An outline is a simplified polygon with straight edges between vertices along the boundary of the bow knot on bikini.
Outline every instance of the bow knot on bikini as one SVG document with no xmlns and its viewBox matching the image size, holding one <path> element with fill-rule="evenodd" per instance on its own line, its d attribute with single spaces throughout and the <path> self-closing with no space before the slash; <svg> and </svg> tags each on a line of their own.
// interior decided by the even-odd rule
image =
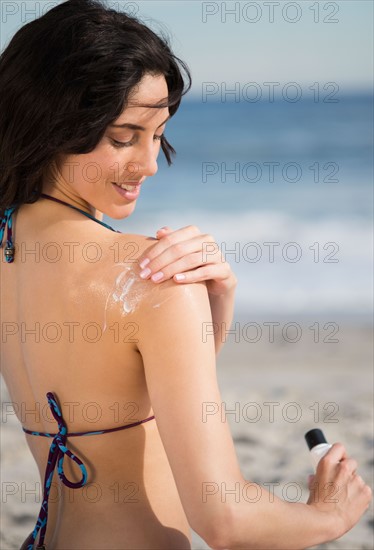
<svg viewBox="0 0 374 550">
<path fill-rule="evenodd" d="M 69 450 L 66 446 L 67 432 L 67 428 L 54 395 L 50 392 L 48 392 L 47 397 L 51 411 L 58 424 L 59 430 L 57 434 L 55 435 L 49 451 L 52 455 L 56 454 L 58 474 L 62 482 L 67 486 L 71 488 L 79 488 L 85 486 L 87 479 L 87 471 L 85 466 L 82 461 Z M 66 456 L 75 462 L 80 467 L 83 476 L 79 482 L 74 483 L 67 479 L 63 470 L 63 463 L 65 456 Z"/>
<path fill-rule="evenodd" d="M 54 395 L 52 392 L 47 392 L 47 398 L 51 412 L 58 425 L 58 434 L 52 434 L 33 431 L 23 428 L 25 432 L 31 435 L 35 435 L 47 437 L 53 437 L 49 452 L 47 464 L 45 472 L 43 494 L 43 500 L 38 519 L 27 550 L 33 550 L 34 543 L 40 530 L 39 547 L 43 547 L 47 524 L 48 514 L 48 504 L 53 476 L 57 462 L 57 469 L 58 475 L 64 485 L 74 489 L 83 487 L 87 481 L 87 471 L 84 463 L 66 447 L 67 429 L 60 408 Z M 78 465 L 82 473 L 82 477 L 80 481 L 73 483 L 65 476 L 63 468 L 63 463 L 65 455 Z"/>
</svg>

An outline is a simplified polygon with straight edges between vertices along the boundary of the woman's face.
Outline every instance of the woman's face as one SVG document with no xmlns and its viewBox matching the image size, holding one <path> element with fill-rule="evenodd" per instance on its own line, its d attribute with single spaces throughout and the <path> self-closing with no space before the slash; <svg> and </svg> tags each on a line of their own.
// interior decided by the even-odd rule
<svg viewBox="0 0 374 550">
<path fill-rule="evenodd" d="M 146 74 L 132 93 L 129 104 L 112 126 L 108 126 L 102 139 L 91 153 L 65 156 L 61 165 L 56 162 L 57 176 L 52 186 L 81 205 L 87 203 L 89 210 L 96 209 L 115 219 L 127 218 L 134 210 L 137 199 L 141 193 L 141 187 L 147 177 L 157 173 L 157 160 L 160 150 L 160 137 L 164 131 L 166 121 L 169 117 L 169 109 L 140 107 L 135 104 L 147 103 L 153 104 L 168 97 L 168 89 L 164 76 Z M 129 190 L 118 187 L 124 183 Z"/>
</svg>

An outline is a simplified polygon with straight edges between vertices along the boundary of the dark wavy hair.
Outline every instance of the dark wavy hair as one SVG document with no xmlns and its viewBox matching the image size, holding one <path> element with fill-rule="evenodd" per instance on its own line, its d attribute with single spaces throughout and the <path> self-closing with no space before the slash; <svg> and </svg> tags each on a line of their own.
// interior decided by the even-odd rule
<svg viewBox="0 0 374 550">
<path fill-rule="evenodd" d="M 43 179 L 58 154 L 87 154 L 97 146 L 107 128 L 125 109 L 132 91 L 146 73 L 165 76 L 169 96 L 161 103 L 141 106 L 154 108 L 169 107 L 170 116 L 175 115 L 183 96 L 191 87 L 191 76 L 187 65 L 172 53 L 168 36 L 161 32 L 161 37 L 135 17 L 106 7 L 101 0 L 68 0 L 55 7 L 39 18 L 23 26 L 13 37 L 0 58 L 0 216 L 12 204 L 34 203 L 42 192 Z M 169 166 L 173 163 L 170 157 L 176 153 L 164 135 L 161 141 L 161 147 Z M 188 79 L 183 78 L 182 69 Z"/>
</svg>

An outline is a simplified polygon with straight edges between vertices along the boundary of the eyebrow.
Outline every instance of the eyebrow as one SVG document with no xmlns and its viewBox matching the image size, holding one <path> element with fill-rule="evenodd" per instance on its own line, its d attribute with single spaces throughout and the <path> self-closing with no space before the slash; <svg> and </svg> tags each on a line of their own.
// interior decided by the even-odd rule
<svg viewBox="0 0 374 550">
<path fill-rule="evenodd" d="M 113 124 L 109 125 L 112 127 L 119 128 L 128 128 L 134 130 L 139 130 L 144 131 L 147 129 L 144 127 L 139 125 L 128 123 L 124 123 L 122 124 Z M 170 115 L 156 128 L 158 129 L 159 128 L 168 121 L 171 117 L 171 115 Z"/>
</svg>

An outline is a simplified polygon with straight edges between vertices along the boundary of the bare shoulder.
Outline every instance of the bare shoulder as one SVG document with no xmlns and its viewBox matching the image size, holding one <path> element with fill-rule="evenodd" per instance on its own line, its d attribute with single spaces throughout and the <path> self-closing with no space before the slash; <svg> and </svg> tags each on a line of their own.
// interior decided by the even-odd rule
<svg viewBox="0 0 374 550">
<path fill-rule="evenodd" d="M 118 259 L 122 261 L 138 261 L 142 254 L 159 241 L 156 238 L 140 234 L 124 233 L 114 233 L 114 244 L 116 245 L 118 253 Z"/>
<path fill-rule="evenodd" d="M 118 246 L 118 261 L 124 263 L 128 262 L 131 267 L 133 276 L 137 279 L 137 283 L 142 283 L 147 291 L 154 289 L 153 295 L 165 299 L 178 298 L 187 302 L 196 299 L 197 301 L 202 300 L 205 296 L 207 304 L 208 296 L 205 282 L 189 284 L 178 284 L 172 279 L 159 283 L 155 283 L 149 279 L 144 280 L 139 277 L 142 270 L 139 265 L 139 260 L 146 256 L 147 251 L 153 247 L 158 242 L 157 238 L 139 234 L 121 233 L 116 235 L 116 242 Z M 145 309 L 150 305 L 155 306 L 152 302 L 145 305 Z"/>
<path fill-rule="evenodd" d="M 175 317 L 183 313 L 186 318 L 192 310 L 197 314 L 203 310 L 204 317 L 209 317 L 210 313 L 208 296 L 205 282 L 190 284 L 180 284 L 171 279 L 156 284 L 150 279 L 143 280 L 140 276 L 139 258 L 145 257 L 147 251 L 159 241 L 155 238 L 138 234 L 116 233 L 110 243 L 111 252 L 110 259 L 105 269 L 105 278 L 111 289 L 110 298 L 107 303 L 107 310 L 110 310 L 116 319 L 124 317 L 145 327 L 153 324 L 164 325 L 175 322 Z"/>
</svg>

